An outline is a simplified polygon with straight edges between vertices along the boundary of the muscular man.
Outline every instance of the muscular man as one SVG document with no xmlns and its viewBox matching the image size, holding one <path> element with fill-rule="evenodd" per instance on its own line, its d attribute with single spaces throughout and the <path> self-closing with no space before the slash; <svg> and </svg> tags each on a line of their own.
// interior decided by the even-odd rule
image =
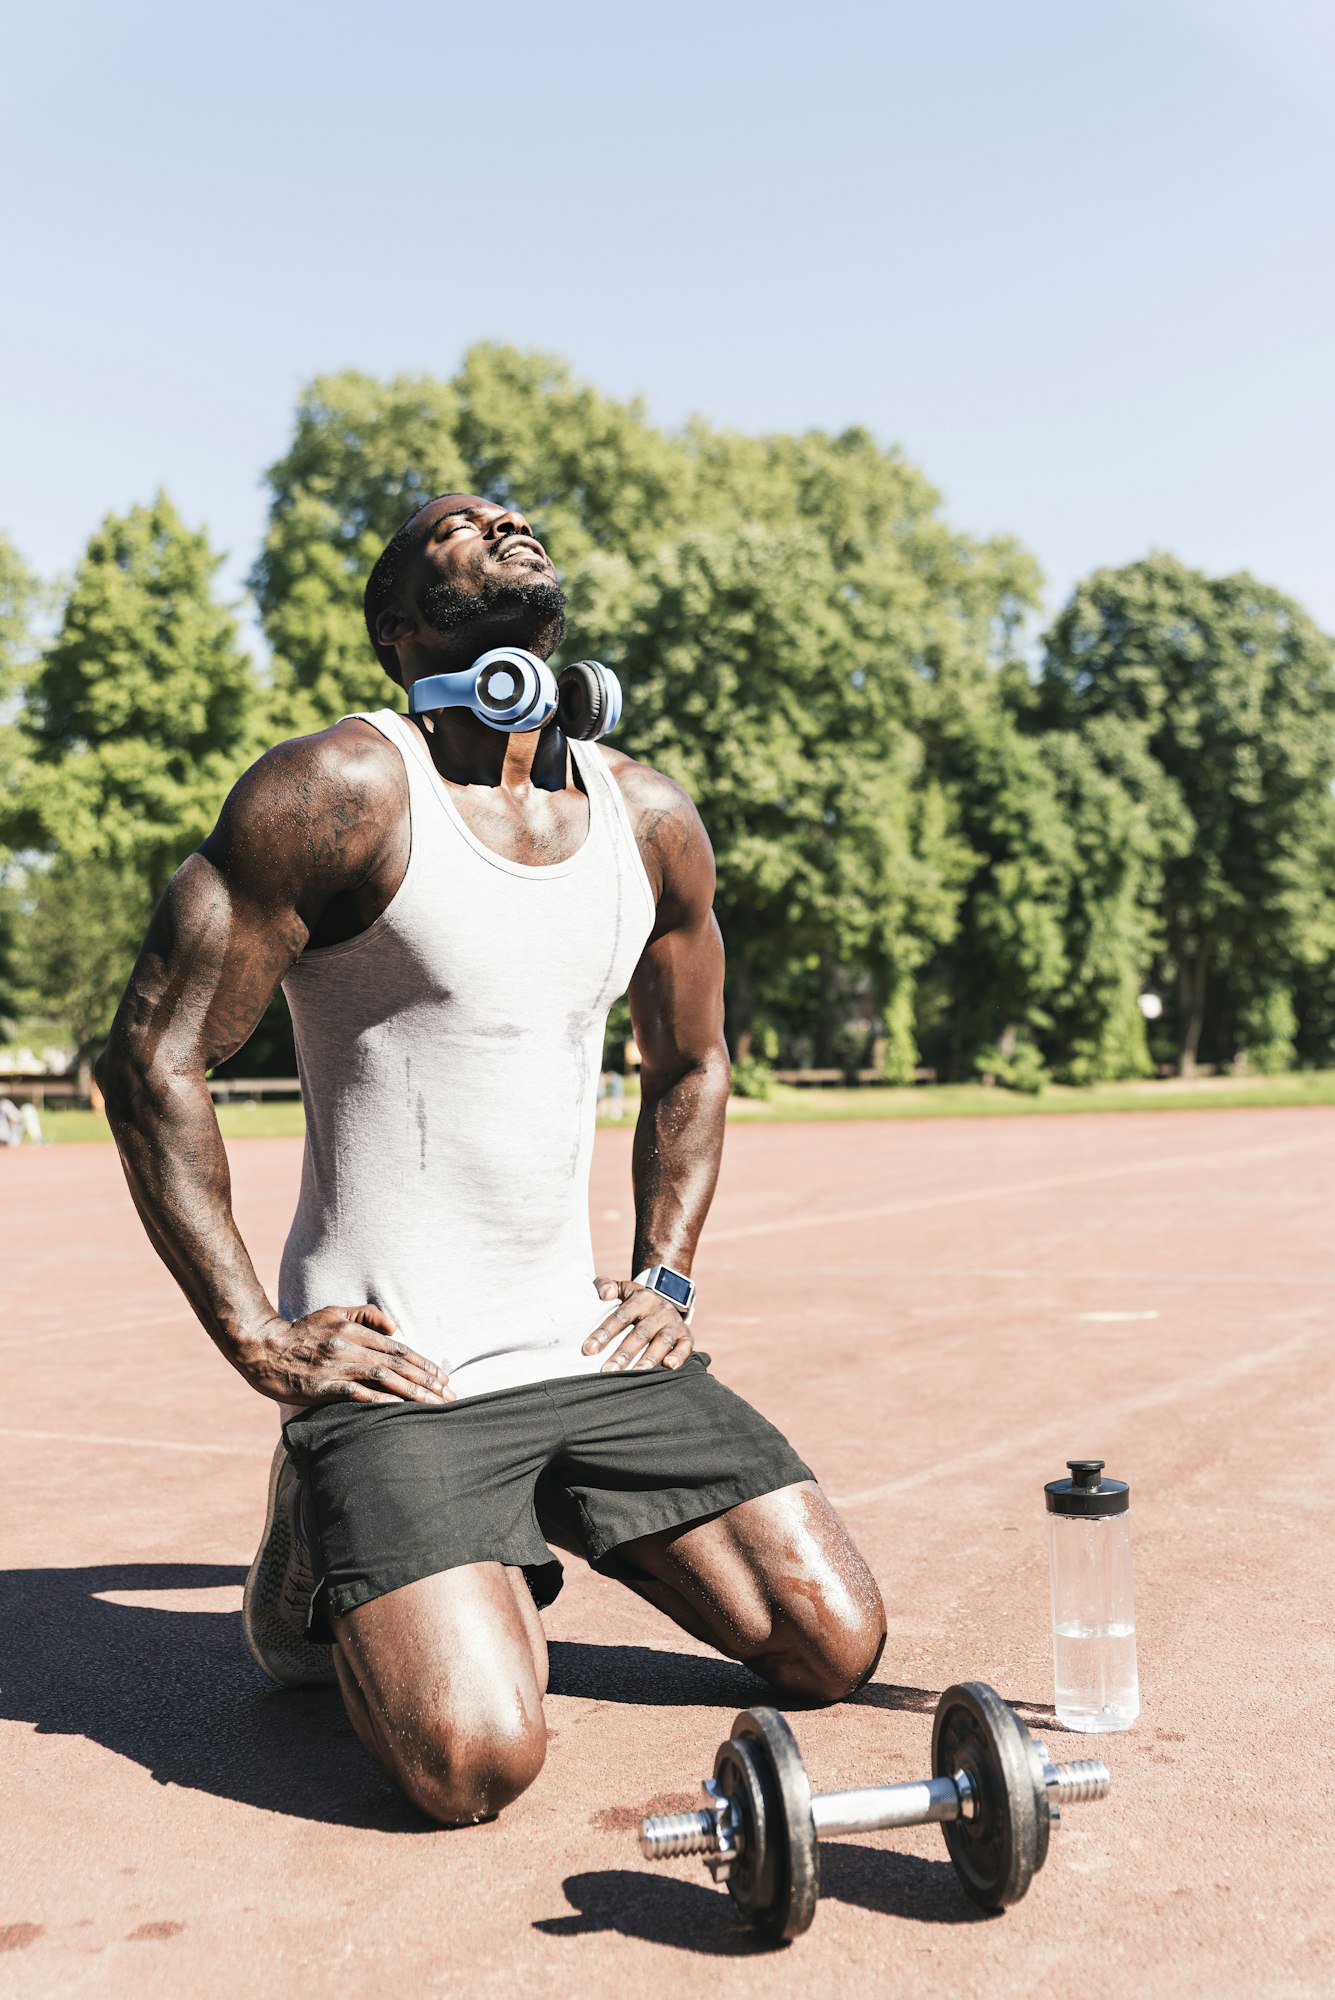
<svg viewBox="0 0 1335 2000">
<path fill-rule="evenodd" d="M 210 838 L 180 868 L 154 917 L 99 1071 L 129 1185 L 150 1237 L 221 1352 L 255 1390 L 284 1406 L 264 1537 L 247 1585 L 243 1625 L 258 1662 L 283 1685 L 336 1678 L 360 1741 L 428 1815 L 448 1825 L 491 1817 L 534 1779 L 545 1757 L 546 1652 L 539 1612 L 561 1587 L 553 1545 L 573 1550 L 784 1693 L 837 1701 L 870 1676 L 884 1640 L 884 1610 L 873 1578 L 809 1471 L 775 1429 L 715 1378 L 677 1307 L 634 1279 L 594 1277 L 586 1198 L 604 1026 L 610 1004 L 626 989 L 644 1069 L 634 1149 L 634 1274 L 661 1264 L 688 1275 L 717 1177 L 730 1073 L 721 1031 L 722 947 L 712 914 L 713 856 L 693 804 L 675 784 L 617 751 L 567 739 L 558 724 L 507 736 L 458 707 L 410 720 L 386 708 L 274 748 L 237 783 Z M 511 643 L 548 658 L 563 634 L 563 599 L 552 565 L 520 513 L 471 495 L 445 495 L 417 511 L 379 557 L 365 592 L 368 632 L 383 667 L 403 689 Z M 293 1017 L 308 1121 L 300 1196 L 274 1309 L 231 1218 L 229 1169 L 204 1077 L 245 1042 L 281 982 Z"/>
</svg>

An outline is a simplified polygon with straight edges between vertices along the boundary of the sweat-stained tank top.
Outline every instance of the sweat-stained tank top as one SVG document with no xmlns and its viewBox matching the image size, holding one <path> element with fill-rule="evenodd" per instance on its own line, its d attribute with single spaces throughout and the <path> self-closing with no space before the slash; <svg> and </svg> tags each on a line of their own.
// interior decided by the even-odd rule
<svg viewBox="0 0 1335 2000">
<path fill-rule="evenodd" d="M 605 1356 L 582 1356 L 581 1343 L 611 1308 L 596 1296 L 588 1207 L 588 1185 L 605 1023 L 610 1004 L 625 991 L 654 923 L 654 901 L 622 795 L 597 744 L 569 744 L 590 807 L 587 839 L 574 855 L 552 866 L 519 865 L 490 850 L 467 828 L 417 729 L 393 710 L 362 715 L 402 752 L 408 779 L 412 847 L 405 877 L 388 907 L 367 930 L 349 941 L 306 952 L 282 982 L 293 1020 L 307 1122 L 301 1192 L 281 1264 L 279 1310 L 289 1320 L 321 1307 L 378 1303 L 408 1343 L 443 1367 L 458 1397 L 597 1370 Z"/>
</svg>

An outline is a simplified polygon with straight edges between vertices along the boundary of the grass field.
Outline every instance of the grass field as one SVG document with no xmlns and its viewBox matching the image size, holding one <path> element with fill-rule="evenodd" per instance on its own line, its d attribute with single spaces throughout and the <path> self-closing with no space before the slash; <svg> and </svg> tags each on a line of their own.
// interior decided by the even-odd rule
<svg viewBox="0 0 1335 2000">
<path fill-rule="evenodd" d="M 1085 1088 L 1051 1085 L 1035 1096 L 980 1084 L 928 1085 L 909 1088 L 801 1088 L 777 1085 L 772 1102 L 733 1099 L 729 1112 L 738 1117 L 779 1122 L 977 1116 L 1049 1115 L 1066 1113 L 1318 1105 L 1335 1105 L 1335 1070 L 1268 1077 L 1226 1077 L 1098 1085 Z"/>
<path fill-rule="evenodd" d="M 744 1122 L 776 1123 L 976 1116 L 1032 1116 L 1097 1111 L 1130 1111 L 1321 1105 L 1335 1105 L 1335 1070 L 1256 1078 L 1209 1078 L 1190 1083 L 1171 1081 L 1104 1085 L 1081 1089 L 1053 1085 L 1035 1096 L 975 1084 L 922 1086 L 911 1088 L 806 1088 L 778 1085 L 770 1102 L 733 1098 L 729 1115 Z M 296 1101 L 244 1102 L 219 1105 L 219 1122 L 225 1138 L 300 1136 L 304 1130 L 303 1106 Z M 43 1114 L 43 1132 L 55 1142 L 110 1139 L 106 1119 L 92 1111 L 54 1110 Z M 638 1094 L 627 1091 L 625 1122 L 635 1116 Z"/>
</svg>

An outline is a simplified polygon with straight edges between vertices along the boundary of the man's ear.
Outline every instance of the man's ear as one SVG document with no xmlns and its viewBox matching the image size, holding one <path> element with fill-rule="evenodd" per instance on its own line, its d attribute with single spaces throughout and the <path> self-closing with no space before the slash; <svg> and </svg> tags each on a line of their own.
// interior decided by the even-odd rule
<svg viewBox="0 0 1335 2000">
<path fill-rule="evenodd" d="M 379 614 L 376 621 L 376 633 L 377 643 L 390 649 L 399 641 L 408 636 L 413 629 L 412 623 L 399 606 L 387 606 Z"/>
</svg>

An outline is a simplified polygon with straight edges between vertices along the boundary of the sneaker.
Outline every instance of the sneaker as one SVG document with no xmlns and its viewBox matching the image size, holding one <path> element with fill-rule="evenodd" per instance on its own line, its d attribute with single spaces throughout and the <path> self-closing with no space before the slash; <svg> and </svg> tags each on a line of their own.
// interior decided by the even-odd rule
<svg viewBox="0 0 1335 2000">
<path fill-rule="evenodd" d="M 271 1463 L 265 1529 L 244 1588 L 241 1625 L 250 1652 L 261 1669 L 281 1687 L 336 1685 L 332 1646 L 318 1643 L 305 1636 L 309 1609 L 317 1584 L 302 1515 L 299 1480 L 281 1436 Z"/>
</svg>

